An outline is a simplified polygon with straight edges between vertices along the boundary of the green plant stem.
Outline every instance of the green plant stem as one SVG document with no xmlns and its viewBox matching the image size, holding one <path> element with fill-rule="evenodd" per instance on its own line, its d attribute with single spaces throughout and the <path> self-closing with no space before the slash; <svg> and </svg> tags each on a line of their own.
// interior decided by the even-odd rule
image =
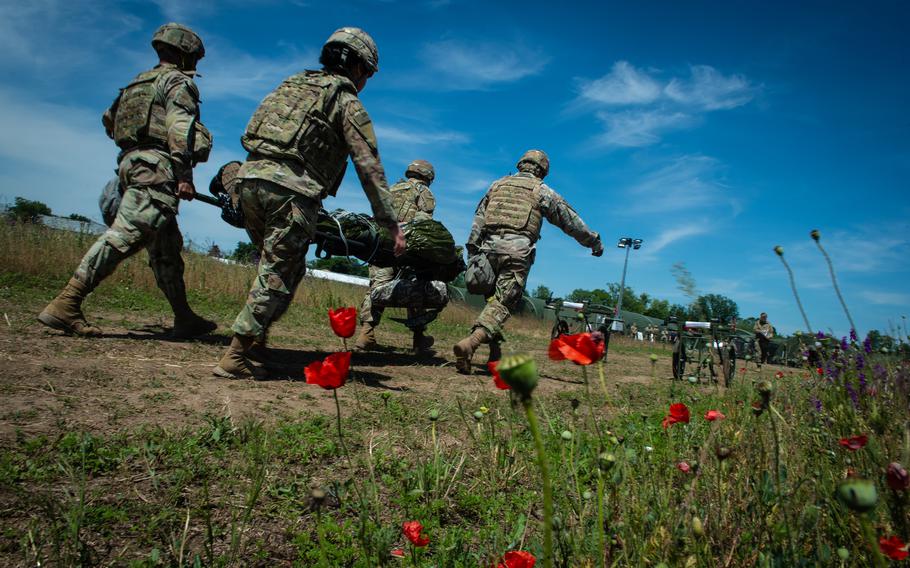
<svg viewBox="0 0 910 568">
<path fill-rule="evenodd" d="M 776 490 L 776 497 L 782 508 L 782 513 L 787 534 L 787 542 L 792 563 L 796 561 L 796 556 L 793 547 L 793 534 L 791 528 L 788 511 L 782 499 L 783 495 L 782 484 L 780 476 L 780 442 L 776 422 L 774 415 L 775 411 L 771 405 L 769 405 L 768 414 L 771 425 L 774 444 L 774 467 Z"/>
<path fill-rule="evenodd" d="M 880 551 L 878 542 L 876 538 L 871 524 L 868 518 L 865 514 L 860 514 L 859 519 L 863 534 L 867 542 L 871 549 L 872 553 L 873 566 L 876 568 L 886 568 L 886 562 Z"/>
<path fill-rule="evenodd" d="M 804 320 L 807 331 L 811 336 L 814 333 L 805 311 L 803 307 L 799 296 L 797 290 L 793 273 L 789 265 L 781 254 L 779 257 L 785 268 L 787 270 L 792 291 L 796 300 L 799 310 Z"/>
<path fill-rule="evenodd" d="M 597 491 L 597 507 L 598 523 L 597 527 L 598 543 L 598 561 L 600 568 L 605 568 L 605 559 L 606 553 L 605 549 L 604 526 L 604 511 L 603 494 L 604 490 L 603 473 L 598 469 Z"/>
<path fill-rule="evenodd" d="M 841 293 L 837 280 L 835 271 L 831 260 L 825 249 L 821 245 L 820 241 L 816 241 L 817 246 L 823 255 L 827 263 L 832 281 L 834 289 L 839 300 L 850 324 L 852 331 L 857 332 L 858 331 Z"/>
<path fill-rule="evenodd" d="M 605 403 L 607 402 L 608 398 L 608 394 L 605 381 L 605 377 L 604 362 L 603 357 L 598 363 L 599 378 L 604 397 Z"/>
<path fill-rule="evenodd" d="M 544 514 L 544 553 L 543 564 L 545 568 L 553 568 L 553 546 L 552 523 L 553 512 L 552 493 L 543 442 L 537 418 L 533 406 L 533 400 L 530 396 L 521 401 L 534 439 L 543 486 Z"/>
</svg>

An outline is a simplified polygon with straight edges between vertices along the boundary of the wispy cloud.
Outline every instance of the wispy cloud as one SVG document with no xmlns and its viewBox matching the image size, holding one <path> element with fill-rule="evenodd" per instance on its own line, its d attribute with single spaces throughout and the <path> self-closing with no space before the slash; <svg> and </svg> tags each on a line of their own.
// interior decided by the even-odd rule
<svg viewBox="0 0 910 568">
<path fill-rule="evenodd" d="M 427 44 L 422 49 L 418 57 L 435 73 L 434 87 L 451 90 L 481 90 L 513 82 L 538 74 L 546 65 L 549 59 L 540 49 L 517 43 L 470 42 L 455 40 L 445 40 Z"/>
<path fill-rule="evenodd" d="M 860 296 L 869 302 L 876 305 L 897 306 L 910 307 L 910 294 L 894 292 L 887 292 L 867 290 L 860 293 Z"/>
<path fill-rule="evenodd" d="M 593 80 L 582 80 L 579 84 L 579 94 L 571 106 L 575 109 L 594 109 L 597 117 L 604 124 L 605 132 L 597 139 L 602 145 L 613 147 L 643 147 L 659 142 L 665 133 L 690 127 L 698 123 L 703 115 L 709 112 L 732 109 L 746 104 L 753 99 L 758 88 L 743 75 L 724 75 L 713 67 L 705 65 L 690 66 L 688 76 L 662 78 L 660 71 L 639 69 L 626 61 L 617 61 L 608 74 Z"/>
<path fill-rule="evenodd" d="M 316 66 L 318 62 L 318 51 L 314 48 L 302 51 L 292 46 L 279 46 L 275 54 L 265 57 L 252 54 L 235 48 L 221 38 L 214 37 L 206 41 L 213 46 L 198 66 L 202 76 L 197 80 L 204 99 L 219 99 L 236 98 L 259 101 L 284 79 L 291 75 Z"/>
<path fill-rule="evenodd" d="M 705 219 L 693 220 L 686 224 L 665 229 L 649 242 L 646 249 L 649 253 L 656 254 L 668 246 L 684 239 L 708 233 L 710 230 L 710 223 Z"/>
<path fill-rule="evenodd" d="M 375 128 L 377 138 L 380 144 L 387 143 L 401 143 L 411 145 L 436 145 L 459 144 L 470 142 L 469 136 L 463 133 L 455 131 L 439 131 L 413 130 L 395 126 L 379 125 L 378 123 Z"/>
<path fill-rule="evenodd" d="M 681 156 L 671 160 L 667 164 L 645 174 L 635 183 L 623 191 L 627 196 L 625 213 L 630 214 L 658 214 L 689 211 L 698 214 L 696 218 L 702 218 L 706 213 L 718 214 L 717 205 L 722 204 L 728 206 L 732 215 L 738 214 L 740 207 L 738 200 L 730 194 L 729 189 L 722 181 L 721 174 L 723 167 L 719 161 L 709 156 L 695 154 Z"/>
</svg>

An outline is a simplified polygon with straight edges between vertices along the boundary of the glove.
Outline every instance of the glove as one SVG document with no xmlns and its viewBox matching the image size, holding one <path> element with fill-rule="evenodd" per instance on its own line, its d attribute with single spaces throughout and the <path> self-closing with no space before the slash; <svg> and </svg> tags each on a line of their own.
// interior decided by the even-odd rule
<svg viewBox="0 0 910 568">
<path fill-rule="evenodd" d="M 603 243 L 598 239 L 592 247 L 592 256 L 597 257 L 601 257 L 604 251 Z"/>
</svg>

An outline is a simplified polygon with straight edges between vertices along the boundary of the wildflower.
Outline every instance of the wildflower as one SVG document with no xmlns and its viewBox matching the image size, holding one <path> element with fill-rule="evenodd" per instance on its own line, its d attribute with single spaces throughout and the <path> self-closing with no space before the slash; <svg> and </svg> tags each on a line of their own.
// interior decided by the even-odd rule
<svg viewBox="0 0 910 568">
<path fill-rule="evenodd" d="M 344 385 L 348 376 L 350 367 L 351 352 L 347 351 L 329 354 L 323 361 L 315 361 L 309 365 L 304 370 L 307 384 L 315 384 L 325 389 L 329 390 L 336 389 Z"/>
<path fill-rule="evenodd" d="M 686 474 L 690 473 L 691 472 L 691 468 L 689 464 L 683 460 L 675 465 L 677 469 Z"/>
<path fill-rule="evenodd" d="M 552 340 L 548 352 L 549 358 L 554 361 L 569 360 L 580 365 L 589 365 L 603 357 L 605 346 L 602 334 L 596 333 L 580 333 L 572 335 L 562 335 Z"/>
<path fill-rule="evenodd" d="M 357 310 L 353 307 L 346 307 L 337 309 L 329 309 L 328 313 L 331 327 L 333 331 L 338 337 L 345 338 L 349 338 L 353 336 L 356 328 Z"/>
<path fill-rule="evenodd" d="M 500 361 L 497 368 L 504 382 L 526 399 L 530 399 L 532 391 L 536 388 L 539 378 L 537 367 L 533 358 L 528 355 L 513 355 L 505 358 Z"/>
<path fill-rule="evenodd" d="M 846 337 L 842 337 L 840 345 L 841 350 L 843 351 L 847 351 L 849 347 Z"/>
<path fill-rule="evenodd" d="M 907 549 L 908 545 L 903 542 L 898 536 L 894 535 L 887 539 L 883 537 L 879 538 L 879 546 L 882 553 L 893 560 L 899 561 L 907 558 L 910 553 Z"/>
<path fill-rule="evenodd" d="M 865 366 L 865 359 L 862 354 L 857 354 L 855 360 L 856 369 L 858 370 L 862 370 Z"/>
<path fill-rule="evenodd" d="M 816 368 L 816 370 L 817 376 L 823 376 L 824 372 L 824 370 L 820 367 Z"/>
<path fill-rule="evenodd" d="M 742 367 L 739 369 L 740 373 L 741 373 L 745 374 L 747 370 L 746 367 Z"/>
<path fill-rule="evenodd" d="M 821 412 L 823 407 L 822 408 L 822 404 L 821 400 L 817 398 L 813 398 L 813 404 L 816 411 L 817 412 Z"/>
<path fill-rule="evenodd" d="M 784 373 L 782 371 L 778 371 L 774 374 L 777 379 L 781 379 L 784 377 Z"/>
<path fill-rule="evenodd" d="M 846 449 L 850 451 L 857 451 L 866 445 L 868 441 L 868 436 L 865 434 L 858 435 L 847 438 L 843 438 L 839 440 L 839 444 Z"/>
<path fill-rule="evenodd" d="M 845 384 L 845 388 L 850 398 L 852 403 L 855 408 L 859 408 L 859 401 L 857 393 L 853 387 L 852 382 L 848 381 Z"/>
<path fill-rule="evenodd" d="M 644 446 L 644 450 L 649 453 L 652 452 L 654 448 L 651 446 Z"/>
<path fill-rule="evenodd" d="M 688 407 L 682 403 L 670 404 L 670 413 L 662 420 L 662 427 L 666 430 L 670 425 L 681 422 L 685 423 L 689 423 L 690 419 L 690 413 Z"/>
<path fill-rule="evenodd" d="M 489 370 L 493 377 L 494 384 L 498 389 L 507 390 L 511 388 L 502 378 L 498 371 L 498 367 L 499 361 L 492 361 L 487 364 Z"/>
<path fill-rule="evenodd" d="M 868 336 L 864 339 L 863 344 L 864 352 L 869 355 L 872 351 L 872 345 L 871 338 Z"/>
<path fill-rule="evenodd" d="M 408 521 L 403 523 L 402 528 L 403 533 L 412 544 L 418 547 L 423 547 L 430 543 L 430 539 L 422 534 L 423 528 L 422 524 L 418 521 Z"/>
<path fill-rule="evenodd" d="M 851 328 L 850 333 L 850 338 L 851 342 L 856 342 L 857 340 L 857 335 L 856 330 Z"/>
<path fill-rule="evenodd" d="M 895 491 L 906 491 L 910 486 L 910 476 L 900 463 L 893 462 L 888 465 L 886 473 L 886 482 L 891 489 Z"/>
<path fill-rule="evenodd" d="M 404 550 L 400 549 L 394 549 L 390 551 L 390 556 L 394 557 L 395 558 L 404 558 L 405 554 Z"/>
<path fill-rule="evenodd" d="M 857 479 L 850 479 L 846 481 L 841 482 L 837 489 L 836 494 L 837 498 L 847 507 L 855 512 L 861 513 L 869 511 L 873 509 L 877 503 L 878 497 L 875 484 L 867 480 Z"/>
<path fill-rule="evenodd" d="M 501 560 L 497 563 L 496 568 L 533 568 L 536 562 L 536 558 L 530 552 L 524 551 L 509 551 L 504 554 Z"/>
<path fill-rule="evenodd" d="M 717 410 L 708 410 L 705 415 L 704 418 L 709 421 L 722 420 L 726 418 L 724 414 Z"/>
</svg>

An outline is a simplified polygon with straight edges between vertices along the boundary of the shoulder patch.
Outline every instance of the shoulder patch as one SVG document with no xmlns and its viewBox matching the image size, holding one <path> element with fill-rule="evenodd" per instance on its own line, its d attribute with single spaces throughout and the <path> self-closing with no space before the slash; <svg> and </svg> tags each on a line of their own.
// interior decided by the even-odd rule
<svg viewBox="0 0 910 568">
<path fill-rule="evenodd" d="M 363 106 L 358 102 L 349 104 L 348 109 L 347 117 L 373 150 L 377 150 L 377 143 L 375 134 L 371 119 Z"/>
</svg>

